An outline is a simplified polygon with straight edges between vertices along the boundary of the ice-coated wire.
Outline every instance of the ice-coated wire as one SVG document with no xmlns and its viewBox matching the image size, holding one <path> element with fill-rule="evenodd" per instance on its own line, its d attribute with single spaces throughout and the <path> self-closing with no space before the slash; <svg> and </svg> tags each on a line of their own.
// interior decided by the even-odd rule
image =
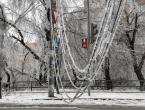
<svg viewBox="0 0 145 110">
<path fill-rule="evenodd" d="M 125 8 L 126 0 L 124 0 L 122 4 L 121 8 L 118 14 L 117 19 L 115 24 L 116 24 L 115 28 L 112 29 L 113 31 L 110 36 L 112 35 L 112 39 L 111 37 L 108 47 L 105 52 L 101 61 L 100 59 L 100 63 L 97 64 L 99 64 L 98 69 L 96 69 L 94 73 L 92 74 L 94 74 L 91 79 L 92 79 L 96 76 L 98 72 L 101 67 L 101 66 L 104 61 L 107 54 L 112 43 L 116 33 L 117 29 L 119 25 L 119 23 L 121 19 L 124 8 Z"/>
<path fill-rule="evenodd" d="M 111 45 L 116 33 L 116 31 L 118 27 L 120 20 L 122 16 L 122 12 L 123 12 L 125 6 L 126 0 L 124 0 L 123 5 L 122 3 L 121 12 L 120 10 L 117 16 L 117 20 L 115 22 L 115 26 L 112 30 L 114 31 L 111 33 L 110 32 L 109 39 L 112 35 L 112 39 L 111 37 L 108 48 L 107 46 L 106 44 L 104 48 L 106 48 L 107 47 L 106 51 L 105 49 L 103 53 L 104 53 L 104 54 L 100 61 L 99 62 L 101 63 L 97 63 L 100 65 L 98 65 L 98 69 L 96 69 L 94 73 L 92 74 L 94 74 L 90 80 L 88 84 L 90 83 L 92 79 L 96 76 L 101 66 L 104 61 L 105 57 L 107 54 Z M 86 88 L 84 88 L 82 93 L 78 96 L 78 94 L 79 94 L 81 90 L 77 92 L 73 99 L 73 100 L 70 101 L 73 101 L 74 100 L 83 94 L 84 92 L 87 88 L 87 85 Z M 96 56 L 98 54 L 95 54 L 95 58 Z"/>
<path fill-rule="evenodd" d="M 65 67 L 66 72 L 69 79 L 73 87 L 77 89 L 80 89 L 81 86 L 79 87 L 75 86 L 73 82 L 67 69 L 67 66 L 65 60 L 64 54 L 62 54 Z M 66 53 L 64 47 L 64 41 L 62 36 L 62 42 L 63 40 L 62 45 L 63 45 L 62 50 L 63 53 Z M 68 64 L 71 69 L 72 67 L 70 65 L 69 61 Z M 83 85 L 83 81 L 82 84 L 81 85 Z M 85 88 L 84 86 L 83 88 Z"/>
<path fill-rule="evenodd" d="M 68 42 L 67 38 L 66 40 L 67 44 Z M 66 36 L 65 34 L 65 39 L 66 37 Z M 112 5 L 112 7 L 113 7 L 113 6 Z M 64 26 L 64 25 L 63 24 L 63 26 Z M 63 48 L 63 50 L 64 50 L 64 49 Z"/>
<path fill-rule="evenodd" d="M 108 24 L 108 21 L 109 21 L 109 17 L 107 21 L 106 26 Z M 111 16 L 112 10 L 110 12 L 109 16 Z M 108 7 L 109 2 L 108 2 L 106 7 Z M 68 38 L 66 42 L 68 43 Z M 106 8 L 106 10 L 109 8 Z M 65 38 L 66 38 L 66 35 L 65 35 Z M 112 5 L 113 8 L 113 5 Z M 102 22 L 103 25 L 103 22 Z M 63 50 L 64 51 L 64 49 Z M 112 2 L 113 3 L 113 2 Z M 112 8 L 111 8 L 112 9 Z M 105 15 L 104 15 L 105 16 Z M 63 26 L 64 26 L 64 25 Z M 106 32 L 106 31 L 105 31 Z M 73 84 L 73 83 L 72 84 Z"/>
<path fill-rule="evenodd" d="M 84 87 L 83 88 L 81 87 L 83 83 L 81 84 L 80 88 L 78 88 L 78 92 L 76 94 L 73 99 L 71 99 L 71 101 L 69 101 L 70 102 L 74 101 L 77 98 L 79 97 L 77 96 L 80 92 L 84 88 L 84 89 L 87 88 L 87 86 Z M 83 91 L 83 93 L 82 92 L 80 96 L 86 91 Z M 63 56 L 63 60 L 65 60 Z M 65 68 L 67 72 L 67 68 Z M 66 67 L 66 64 L 65 64 L 65 67 Z M 71 81 L 71 78 L 70 78 L 70 81 Z M 62 83 L 61 86 L 62 86 Z M 65 94 L 67 94 L 65 93 Z M 63 38 L 62 38 L 63 39 Z M 63 41 L 63 40 L 62 41 Z M 63 44 L 63 43 L 62 43 Z M 64 46 L 64 45 L 63 46 Z M 73 83 L 73 82 L 72 82 Z M 68 102 L 68 101 L 67 102 Z"/>
<path fill-rule="evenodd" d="M 102 49 L 101 49 L 103 45 L 102 44 L 104 42 L 105 35 L 109 27 L 109 26 L 108 26 L 109 24 L 108 24 L 111 18 L 111 16 L 113 11 L 114 3 L 113 2 L 114 2 L 114 0 L 112 0 L 112 5 L 108 17 L 107 21 L 106 20 L 105 28 L 102 37 L 101 38 L 98 46 L 98 49 L 96 51 L 94 55 L 94 58 L 93 58 L 93 55 L 92 58 L 93 60 L 92 61 L 94 61 L 94 59 L 96 59 L 96 58 L 98 54 L 102 52 Z M 89 65 L 90 68 L 91 64 Z M 96 43 L 97 44 L 97 42 Z M 109 38 L 110 38 L 110 37 Z M 97 47 L 97 46 L 96 47 Z M 103 50 L 104 51 L 104 50 Z M 96 54 L 97 54 L 97 55 Z M 96 56 L 96 57 L 95 57 Z M 92 62 L 91 62 L 92 63 Z"/>
<path fill-rule="evenodd" d="M 68 77 L 73 87 L 80 90 L 81 86 L 79 87 L 75 86 L 73 82 L 67 69 L 67 67 L 65 59 L 64 54 L 62 54 L 64 63 L 64 66 Z M 64 47 L 64 41 L 62 36 L 62 42 L 63 40 L 62 45 L 62 49 L 63 51 L 62 52 L 66 53 Z M 80 85 L 83 85 L 83 81 L 82 84 Z M 69 66 L 71 65 L 69 64 L 68 62 Z M 70 68 L 72 68 L 71 66 Z M 85 88 L 84 86 L 83 88 Z"/>
<path fill-rule="evenodd" d="M 67 69 L 67 67 L 65 59 L 64 54 L 62 54 L 64 63 L 64 66 L 68 77 L 73 87 L 77 89 L 80 89 L 80 87 L 75 86 L 71 78 Z M 62 52 L 65 53 L 66 53 L 64 47 L 64 41 L 62 36 Z M 68 62 L 69 66 L 71 65 L 69 64 Z M 70 68 L 72 68 L 71 66 Z M 82 84 L 83 84 L 83 83 L 82 82 Z"/>
<path fill-rule="evenodd" d="M 74 60 L 70 51 L 70 48 L 68 44 L 68 41 L 66 33 L 66 28 L 64 24 L 64 20 L 63 16 L 61 16 L 63 24 L 63 26 L 65 37 L 66 43 L 68 50 L 68 52 L 72 61 L 74 66 L 78 71 L 82 73 L 86 73 L 86 70 L 85 69 L 81 70 L 76 64 Z M 63 9 L 61 8 L 61 12 L 63 13 Z M 61 2 L 61 6 L 62 8 L 62 0 Z"/>
<path fill-rule="evenodd" d="M 75 98 L 72 99 L 73 98 L 69 97 L 70 96 L 66 93 L 62 83 L 61 78 L 58 72 L 58 75 L 57 75 L 56 70 L 55 68 L 55 74 L 57 77 L 56 77 L 57 85 L 58 85 L 58 89 L 59 89 L 59 85 L 58 80 L 57 78 L 58 76 L 61 84 L 61 85 L 66 96 L 70 99 L 72 100 L 71 101 L 75 100 Z M 63 98 L 62 93 L 61 96 L 63 100 L 64 101 L 67 103 L 71 102 L 70 101 L 66 101 L 67 100 Z M 53 56 L 54 59 L 56 60 L 54 61 L 57 62 L 57 58 L 55 53 Z M 64 45 L 61 45 L 61 49 L 62 47 Z M 54 69 L 55 67 L 55 63 L 54 64 Z M 57 68 L 58 70 L 58 65 Z M 60 41 L 62 42 L 62 40 Z M 60 43 L 62 44 L 64 43 Z M 62 38 L 63 38 L 63 37 L 62 36 Z M 54 51 L 55 51 L 55 50 L 54 49 Z M 65 66 L 66 66 L 66 65 L 65 64 Z"/>
<path fill-rule="evenodd" d="M 55 59 L 54 61 L 54 69 L 55 71 L 54 71 L 56 76 L 55 62 L 56 62 L 56 53 L 55 53 L 55 48 L 53 48 L 53 46 L 56 46 L 54 45 L 55 42 L 54 42 L 54 33 L 53 32 L 54 31 L 53 28 L 51 29 L 51 35 L 53 35 L 52 39 L 53 38 L 53 42 L 52 42 L 52 49 L 54 51 L 52 55 L 53 55 L 53 59 Z M 65 89 L 63 88 L 65 94 L 66 94 L 67 97 L 68 97 L 69 99 L 72 99 L 66 94 Z M 51 16 L 51 26 L 53 26 L 53 23 L 52 23 L 52 16 Z M 59 89 L 59 83 L 58 83 L 58 79 L 56 79 L 57 83 Z M 61 81 L 61 85 L 62 85 L 62 82 L 61 79 L 59 78 L 60 81 Z M 63 98 L 64 101 L 68 103 L 67 101 L 65 101 L 65 99 Z M 50 5 L 50 10 L 51 10 L 51 5 Z M 52 15 L 52 12 L 50 11 L 51 13 L 50 14 Z M 59 76 L 60 77 L 60 76 Z M 63 86 L 62 87 L 63 87 Z"/>
<path fill-rule="evenodd" d="M 56 67 L 54 62 L 54 69 L 55 71 L 54 72 L 55 72 L 55 76 L 56 76 L 56 82 L 57 82 L 58 90 L 60 87 L 59 86 L 58 78 L 59 78 L 60 83 L 66 96 L 70 99 L 72 98 L 68 96 L 68 94 L 65 91 L 64 87 L 63 87 L 62 81 L 61 81 L 61 77 L 60 78 L 59 71 L 56 72 Z M 56 57 L 56 54 L 53 54 L 53 59 L 55 59 L 55 62 L 57 62 L 57 57 Z M 63 98 L 62 93 L 59 94 L 60 94 L 64 102 L 69 103 Z M 62 45 L 60 45 L 60 49 L 62 47 Z M 53 51 L 55 51 L 55 49 L 53 48 Z M 58 70 L 58 66 L 57 66 L 57 70 Z M 58 21 L 60 17 L 58 18 Z M 59 34 L 60 34 L 60 31 L 59 31 Z M 60 16 L 60 14 L 59 15 Z M 60 41 L 61 42 L 61 41 Z M 62 44 L 62 43 L 61 43 Z M 60 65 L 59 65 L 60 66 Z"/>
<path fill-rule="evenodd" d="M 80 88 L 79 91 L 76 94 L 73 99 L 68 96 L 65 91 L 64 88 L 63 88 L 65 94 L 69 97 L 69 99 L 71 99 L 71 101 L 67 101 L 62 97 L 62 94 L 61 95 L 62 98 L 63 98 L 64 101 L 68 103 L 71 102 L 76 99 L 78 94 L 80 93 L 81 90 L 81 87 Z M 63 87 L 62 82 L 59 74 L 59 79 L 60 79 L 61 85 Z M 56 54 L 55 54 L 55 57 L 56 57 Z M 56 74 L 56 71 L 55 71 L 55 74 Z M 57 83 L 58 83 L 58 80 L 57 80 Z M 60 45 L 63 46 L 63 45 Z M 81 85 L 81 86 L 83 86 Z M 63 44 L 63 43 L 62 44 Z M 56 62 L 57 62 L 57 61 Z M 67 69 L 67 68 L 66 68 Z M 58 87 L 59 88 L 59 87 Z M 82 93 L 83 94 L 83 93 Z"/>
<path fill-rule="evenodd" d="M 105 19 L 109 6 L 110 0 L 108 0 L 107 3 L 106 7 L 105 8 L 103 18 L 101 22 L 100 28 L 97 35 L 97 38 L 94 45 L 95 45 L 93 49 L 93 51 L 90 58 L 91 59 L 89 63 L 91 63 L 95 52 L 97 45 L 96 47 L 97 43 L 97 42 L 100 37 L 101 32 L 103 29 L 103 25 L 105 21 Z"/>
<path fill-rule="evenodd" d="M 80 72 L 83 73 L 87 73 L 87 69 L 89 68 L 90 62 L 89 60 L 89 64 L 83 69 L 79 69 L 79 67 L 77 67 L 73 58 L 71 54 L 69 44 L 68 46 L 68 41 L 66 33 L 66 29 L 64 23 L 64 19 L 62 15 L 63 26 L 65 35 L 65 38 L 68 50 L 69 54 L 75 68 L 76 69 Z M 106 9 L 105 7 L 105 11 L 107 14 L 107 9 L 108 9 L 110 0 L 108 0 L 106 7 L 107 7 Z M 93 55 L 95 51 L 94 49 L 95 49 L 95 46 L 94 48 L 93 50 L 94 50 L 92 54 Z M 102 21 L 101 28 L 102 28 L 103 23 Z M 105 17 L 106 13 L 105 15 L 104 13 L 104 19 Z M 63 13 L 63 10 L 60 11 Z"/>
<path fill-rule="evenodd" d="M 73 87 L 77 89 L 80 89 L 80 87 L 75 86 L 74 83 L 73 83 L 71 78 L 67 69 L 65 60 L 64 55 L 65 54 L 62 54 L 64 63 L 64 66 L 68 77 Z M 63 46 L 63 51 L 64 49 L 64 44 Z"/>
<path fill-rule="evenodd" d="M 74 96 L 73 100 L 78 97 L 76 96 L 78 95 L 80 91 L 79 90 L 75 96 Z M 63 58 L 64 60 L 64 55 Z M 66 68 L 66 63 L 65 66 Z M 85 90 L 87 87 L 84 89 Z M 83 93 L 80 95 L 81 96 Z M 64 50 L 63 48 L 62 50 Z M 67 71 L 67 68 L 66 69 Z M 84 91 L 83 90 L 83 92 L 84 92 Z"/>
<path fill-rule="evenodd" d="M 65 94 L 69 99 L 71 101 L 65 101 L 68 99 L 64 99 L 64 98 L 61 93 L 61 96 L 64 102 L 69 103 L 75 100 L 77 96 L 77 92 L 76 95 L 75 94 L 74 98 L 69 97 L 69 96 L 66 92 L 63 86 L 60 75 L 59 74 L 58 72 L 58 78 L 59 76 L 60 83 Z M 56 70 L 55 73 L 56 75 Z M 58 79 L 57 82 L 58 84 Z M 59 84 L 58 87 L 59 89 Z M 62 44 L 62 46 L 63 46 L 63 45 Z M 61 46 L 61 48 L 62 48 L 62 47 Z"/>
<path fill-rule="evenodd" d="M 111 18 L 111 17 L 113 10 L 114 4 L 112 0 L 112 4 L 109 15 L 105 28 L 103 35 L 102 34 L 103 38 L 102 36 L 99 44 L 98 47 L 99 48 L 101 48 L 102 44 L 103 40 L 104 42 L 105 35 L 109 27 L 108 25 L 110 24 L 108 24 Z M 98 48 L 98 51 L 94 52 L 98 54 L 101 52 L 99 51 L 103 51 L 101 49 L 99 50 Z"/>
<path fill-rule="evenodd" d="M 109 14 L 109 16 L 107 20 L 107 22 L 105 27 L 106 27 L 111 17 L 111 15 L 113 8 L 114 4 L 113 6 L 112 4 L 111 10 Z M 105 34 L 107 30 L 107 27 L 104 32 Z M 66 42 L 68 43 L 68 38 Z M 103 41 L 102 37 L 101 40 Z M 113 0 L 112 3 L 113 4 Z M 104 34 L 103 35 L 104 37 Z M 65 37 L 66 39 L 66 36 Z M 68 46 L 67 45 L 67 47 L 68 47 Z"/>
<path fill-rule="evenodd" d="M 109 45 L 105 53 L 105 55 L 103 55 L 103 58 L 100 63 L 97 64 L 100 64 L 98 69 L 94 72 L 96 74 L 90 79 L 92 80 L 98 72 L 101 67 L 101 66 L 104 61 L 105 57 L 107 54 L 112 43 L 116 33 L 118 26 L 122 16 L 123 11 L 125 6 L 126 0 L 124 0 L 122 4 L 121 10 L 120 10 L 116 21 L 118 22 L 115 22 L 116 28 L 115 26 L 115 30 L 114 28 L 111 30 L 115 31 L 109 35 L 111 36 L 112 34 L 112 39 L 111 37 Z M 106 44 L 106 46 L 107 46 L 107 45 Z"/>
<path fill-rule="evenodd" d="M 70 100 L 72 98 L 70 97 L 69 96 L 66 92 L 63 86 L 60 75 L 59 74 L 59 70 L 58 73 L 56 72 L 55 63 L 54 65 L 55 70 L 54 68 L 55 72 L 56 78 L 58 89 L 60 90 L 58 79 L 59 78 L 60 83 L 65 94 Z M 61 96 L 64 101 L 68 103 L 63 97 L 61 92 L 60 94 Z M 57 59 L 55 55 L 55 60 L 57 63 Z M 57 69 L 58 71 L 58 67 L 57 65 Z M 53 56 L 53 58 L 54 58 L 54 57 Z"/>
</svg>

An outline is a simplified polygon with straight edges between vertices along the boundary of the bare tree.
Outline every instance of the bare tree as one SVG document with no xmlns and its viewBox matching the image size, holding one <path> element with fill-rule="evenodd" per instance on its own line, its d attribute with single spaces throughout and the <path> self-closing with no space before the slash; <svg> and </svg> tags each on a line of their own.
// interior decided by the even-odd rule
<svg viewBox="0 0 145 110">
<path fill-rule="evenodd" d="M 45 21 L 45 13 L 42 12 L 43 9 L 44 11 L 44 5 L 43 7 L 39 1 L 40 0 L 36 1 L 32 1 L 34 0 L 28 1 L 19 1 L 19 0 L 15 2 L 15 0 L 11 0 L 11 1 L 7 3 L 10 5 L 5 5 L 3 11 L 7 13 L 10 13 L 9 15 L 7 14 L 5 15 L 10 19 L 5 19 L 4 17 L 0 17 L 1 22 L 6 24 L 10 27 L 7 30 L 8 36 L 9 36 L 16 42 L 15 44 L 19 43 L 34 57 L 30 57 L 33 59 L 33 58 L 37 60 L 43 65 L 45 65 L 45 56 L 42 55 L 44 54 L 40 54 L 43 56 L 38 55 L 36 51 L 37 51 L 35 47 L 35 49 L 30 47 L 26 44 L 26 41 L 30 41 L 32 42 L 37 41 L 33 39 L 38 39 L 39 43 L 38 41 L 37 44 L 42 46 L 42 50 L 41 53 L 47 53 L 45 52 L 46 47 L 48 47 L 46 41 L 47 43 L 47 37 L 45 36 L 45 32 L 43 27 L 45 27 L 46 22 L 42 23 L 39 23 Z M 36 19 L 36 16 L 39 18 L 40 19 Z M 33 16 L 29 15 L 33 13 Z M 21 66 L 24 68 L 25 65 Z M 37 15 L 36 15 L 36 11 L 37 11 Z M 24 25 L 25 23 L 25 27 Z"/>
<path fill-rule="evenodd" d="M 138 3 L 131 0 L 130 0 L 126 6 L 126 8 L 124 12 L 124 21 L 122 21 L 121 27 L 123 27 L 122 30 L 122 37 L 119 39 L 123 40 L 130 51 L 132 61 L 134 72 L 135 72 L 138 79 L 140 83 L 140 86 L 141 90 L 144 90 L 145 85 L 143 72 L 143 68 L 145 57 L 144 49 L 143 46 L 138 46 L 142 43 L 140 39 L 140 42 L 139 39 L 144 37 L 145 35 L 143 31 L 140 31 L 144 29 L 144 21 L 139 18 L 141 18 L 145 15 L 144 14 L 143 12 L 139 10 L 139 5 Z"/>
<path fill-rule="evenodd" d="M 7 27 L 6 23 L 5 23 L 1 21 L 0 22 L 0 78 L 3 71 L 4 72 L 6 64 L 6 59 L 4 55 L 3 49 L 4 37 L 4 33 L 6 30 L 6 25 Z M 4 19 L 5 17 L 4 10 L 3 12 L 3 8 L 4 7 L 0 6 L 0 17 Z M 8 81 L 7 79 L 8 83 L 10 80 L 9 74 L 6 72 L 5 72 L 8 77 Z"/>
</svg>

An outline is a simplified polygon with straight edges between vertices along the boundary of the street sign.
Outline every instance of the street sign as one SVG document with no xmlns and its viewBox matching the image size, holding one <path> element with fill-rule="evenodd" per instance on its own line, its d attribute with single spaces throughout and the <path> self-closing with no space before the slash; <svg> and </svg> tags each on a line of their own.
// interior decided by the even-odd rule
<svg viewBox="0 0 145 110">
<path fill-rule="evenodd" d="M 53 6 L 52 5 L 53 9 L 56 9 L 56 0 L 52 0 Z"/>
<path fill-rule="evenodd" d="M 54 61 L 52 61 L 51 64 L 54 65 Z"/>
<path fill-rule="evenodd" d="M 57 22 L 58 14 L 59 12 L 55 10 L 53 10 L 54 17 L 55 21 L 55 24 Z"/>
<path fill-rule="evenodd" d="M 58 42 L 57 37 L 54 36 L 53 48 L 58 49 Z"/>
<path fill-rule="evenodd" d="M 54 24 L 54 36 L 57 36 L 57 24 Z"/>
</svg>

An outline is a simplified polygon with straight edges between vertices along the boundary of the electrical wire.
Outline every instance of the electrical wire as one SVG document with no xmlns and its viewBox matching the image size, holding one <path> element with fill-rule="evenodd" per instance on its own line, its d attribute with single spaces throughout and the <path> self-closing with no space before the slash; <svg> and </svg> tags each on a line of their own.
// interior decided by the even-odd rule
<svg viewBox="0 0 145 110">
<path fill-rule="evenodd" d="M 64 89 L 63 86 L 60 75 L 57 74 L 57 76 L 58 76 L 61 83 L 62 88 L 63 88 L 64 92 L 69 98 L 70 101 L 67 101 L 63 98 L 64 101 L 68 103 L 73 101 L 78 98 L 84 93 L 88 86 L 91 82 L 93 78 L 97 75 L 99 70 L 101 67 L 102 63 L 103 63 L 106 56 L 112 43 L 115 36 L 116 32 L 118 28 L 119 23 L 122 16 L 123 11 L 125 6 L 126 0 L 124 0 L 121 6 L 120 4 L 118 10 L 116 17 L 117 16 L 115 20 L 114 25 L 112 29 L 112 32 L 107 33 L 110 35 L 108 35 L 109 37 L 107 38 L 110 38 L 108 44 L 104 46 L 102 42 L 104 41 L 102 39 L 99 47 L 99 49 L 98 47 L 96 52 L 95 50 L 97 46 L 94 47 L 94 52 L 92 55 L 97 52 L 100 51 L 101 53 L 98 53 L 101 54 L 102 52 L 102 56 L 100 59 L 98 65 L 97 63 L 97 68 L 93 74 L 92 74 L 91 78 L 88 78 L 88 82 L 84 88 L 80 87 L 81 88 L 75 88 L 79 90 L 78 91 L 73 98 L 70 98 L 66 93 Z M 67 70 L 66 65 L 64 54 L 65 52 L 66 54 L 64 47 L 64 40 L 63 37 L 60 38 L 61 42 L 60 42 L 62 47 L 63 47 L 62 49 L 63 59 L 65 67 L 65 70 Z M 66 29 L 64 25 L 64 20 L 62 16 L 61 18 L 63 23 L 64 33 L 65 40 L 67 48 L 70 51 L 70 50 L 68 43 L 68 39 L 67 39 L 65 31 Z M 112 2 L 113 4 L 112 3 L 111 8 L 109 12 L 109 16 L 107 20 L 108 21 L 106 25 L 107 26 L 109 21 L 110 21 L 110 16 L 113 14 L 111 14 L 113 9 L 114 3 L 114 2 Z M 107 34 L 106 33 L 109 28 L 109 27 L 105 27 L 106 29 L 103 34 L 105 36 L 103 36 L 104 38 Z M 93 61 L 94 60 L 96 59 L 93 59 L 96 58 L 98 54 L 96 54 L 94 56 L 94 58 L 92 56 Z M 70 52 L 69 53 L 70 56 L 72 61 L 74 61 L 72 57 Z M 79 70 L 80 70 L 76 65 L 74 66 Z M 104 47 L 105 50 L 101 50 L 103 49 L 100 47 Z M 104 18 L 102 24 L 103 26 L 103 24 L 105 17 Z M 81 72 L 84 72 L 84 70 L 81 70 Z M 69 79 L 71 81 L 72 81 L 70 77 Z M 63 13 L 63 11 L 61 10 L 62 12 L 60 13 Z M 73 62 L 74 64 L 73 65 L 76 63 L 74 62 Z M 55 54 L 54 54 L 55 56 L 57 55 Z M 82 93 L 79 92 L 83 91 L 82 92 Z M 74 84 L 73 86 L 75 86 Z M 60 1 L 61 3 L 61 0 Z M 58 81 L 57 82 L 58 84 Z"/>
</svg>

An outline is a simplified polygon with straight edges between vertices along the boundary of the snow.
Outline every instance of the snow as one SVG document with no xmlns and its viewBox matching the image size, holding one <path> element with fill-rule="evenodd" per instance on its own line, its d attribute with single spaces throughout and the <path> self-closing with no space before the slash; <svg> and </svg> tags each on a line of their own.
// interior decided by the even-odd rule
<svg viewBox="0 0 145 110">
<path fill-rule="evenodd" d="M 119 93 L 117 92 L 99 92 L 93 91 L 95 92 L 91 93 L 91 96 L 88 96 L 88 93 L 84 93 L 83 96 L 71 103 L 68 104 L 71 105 L 110 105 L 127 106 L 132 106 L 145 107 L 144 102 L 145 104 L 145 92 L 130 92 L 132 93 L 126 92 Z M 34 92 L 26 91 L 22 91 L 18 92 L 12 92 L 6 95 L 3 94 L 2 99 L 0 99 L 0 105 L 6 104 L 19 105 L 32 105 L 36 106 L 43 105 L 65 105 L 68 103 L 65 103 L 62 99 L 60 95 L 55 93 L 55 97 L 52 98 L 48 97 L 48 95 L 47 91 L 32 91 Z M 71 91 L 67 94 L 71 97 L 72 97 L 75 95 L 75 91 Z M 62 94 L 64 98 L 68 98 L 63 94 Z"/>
</svg>

